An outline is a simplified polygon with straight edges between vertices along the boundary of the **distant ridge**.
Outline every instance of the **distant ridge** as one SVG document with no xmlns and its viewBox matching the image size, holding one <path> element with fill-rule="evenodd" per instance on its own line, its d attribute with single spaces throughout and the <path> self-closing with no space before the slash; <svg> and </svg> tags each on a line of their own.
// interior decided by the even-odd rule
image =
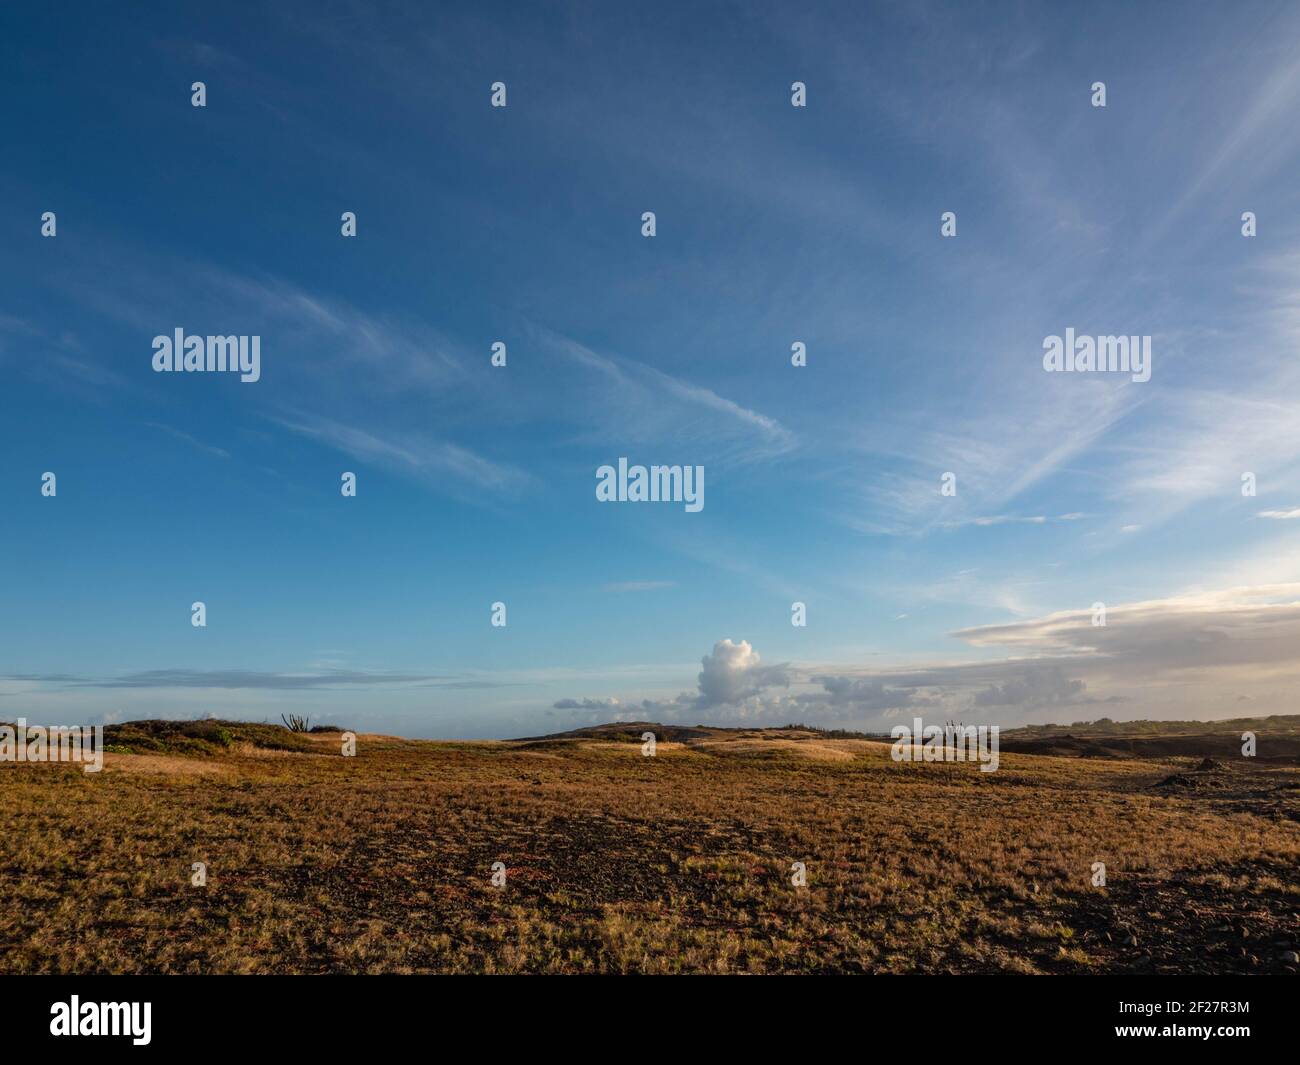
<svg viewBox="0 0 1300 1065">
<path fill-rule="evenodd" d="M 684 742 L 715 737 L 735 737 L 748 734 L 778 734 L 785 738 L 855 739 L 878 740 L 888 738 L 888 734 L 872 734 L 854 731 L 822 729 L 802 724 L 792 724 L 776 727 L 732 727 L 697 725 L 693 726 L 668 725 L 648 721 L 632 722 L 611 722 L 538 736 L 520 737 L 515 742 L 535 742 L 561 740 L 598 739 L 640 743 L 642 732 L 652 731 L 659 742 Z"/>
<path fill-rule="evenodd" d="M 1300 763 L 1300 714 L 1210 721 L 1163 721 L 1141 720 L 1118 722 L 1105 718 L 1089 723 L 1028 725 L 1001 731 L 1001 751 L 1052 756 L 1115 759 L 1185 756 L 1226 758 L 1240 757 L 1243 732 L 1255 732 L 1260 746 L 1255 757 L 1261 762 Z M 679 726 L 647 721 L 610 722 L 540 736 L 522 737 L 512 742 L 543 743 L 583 740 L 640 743 L 643 732 L 653 732 L 659 742 L 682 742 L 743 737 L 783 739 L 847 739 L 891 741 L 889 732 L 876 733 L 823 729 L 803 724 L 768 727 Z"/>
</svg>

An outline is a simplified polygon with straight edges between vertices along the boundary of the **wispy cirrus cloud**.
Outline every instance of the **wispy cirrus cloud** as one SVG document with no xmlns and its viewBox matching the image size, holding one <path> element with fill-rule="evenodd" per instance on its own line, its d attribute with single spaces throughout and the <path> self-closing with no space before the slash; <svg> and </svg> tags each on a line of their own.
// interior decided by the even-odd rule
<svg viewBox="0 0 1300 1065">
<path fill-rule="evenodd" d="M 156 429 L 188 444 L 196 449 L 212 456 L 227 459 L 231 457 L 230 452 L 225 449 L 203 443 L 190 434 L 176 428 L 159 423 L 150 422 L 146 423 L 149 428 Z"/>
<path fill-rule="evenodd" d="M 1006 515 L 983 516 L 956 521 L 939 523 L 943 528 L 954 528 L 968 526 L 987 527 L 1010 524 L 1025 524 L 1040 525 L 1078 521 L 1087 516 L 1079 511 L 1056 516 L 1036 515 L 1032 516 Z"/>
<path fill-rule="evenodd" d="M 1110 435 L 1115 428 L 1143 404 L 1142 392 L 1115 382 L 1086 382 L 1087 388 L 1048 379 L 1037 364 L 1033 342 L 1026 342 L 1026 353 L 1014 353 L 1019 365 L 1002 368 L 997 379 L 1004 384 L 994 410 L 970 413 L 958 409 L 931 412 L 925 419 L 900 415 L 847 435 L 846 448 L 873 458 L 875 468 L 867 470 L 859 497 L 860 507 L 841 516 L 851 526 L 872 534 L 915 535 L 942 528 L 1025 522 L 1037 524 L 1078 520 L 1086 515 L 1071 511 L 1052 517 L 1002 515 L 1004 508 L 1030 490 L 1053 480 Z M 941 477 L 948 472 L 955 476 L 956 495 L 941 496 Z"/>
<path fill-rule="evenodd" d="M 531 328 L 538 340 L 573 363 L 593 372 L 577 385 L 582 391 L 598 393 L 599 398 L 586 405 L 596 419 L 591 431 L 598 431 L 601 437 L 629 443 L 669 442 L 711 447 L 728 459 L 744 461 L 781 455 L 796 447 L 796 435 L 778 420 L 725 397 L 704 386 L 691 383 L 634 360 L 595 351 L 577 341 L 535 325 Z"/>
<path fill-rule="evenodd" d="M 322 417 L 299 413 L 290 416 L 272 418 L 276 423 L 294 432 L 339 450 L 358 460 L 373 463 L 400 473 L 433 480 L 450 477 L 459 482 L 461 487 L 475 487 L 501 493 L 517 492 L 532 483 L 533 479 L 526 471 L 510 464 L 495 462 L 467 448 L 421 434 L 411 433 L 381 437 L 367 430 Z"/>
</svg>

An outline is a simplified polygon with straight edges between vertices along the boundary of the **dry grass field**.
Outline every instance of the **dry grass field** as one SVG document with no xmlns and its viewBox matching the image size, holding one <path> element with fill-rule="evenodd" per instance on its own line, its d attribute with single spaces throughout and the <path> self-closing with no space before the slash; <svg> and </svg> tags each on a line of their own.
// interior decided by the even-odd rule
<svg viewBox="0 0 1300 1065">
<path fill-rule="evenodd" d="M 1239 723 L 1143 733 L 1164 747 L 1130 750 L 1134 734 L 1005 733 L 1000 769 L 982 774 L 974 764 L 895 764 L 886 744 L 801 730 L 732 731 L 661 728 L 656 757 L 641 756 L 638 725 L 607 727 L 563 738 L 508 742 L 423 742 L 362 735 L 354 758 L 341 757 L 339 736 L 227 723 L 117 726 L 101 774 L 66 765 L 0 765 L 0 973 L 752 972 L 1273 973 L 1300 971 L 1300 767 L 1295 756 L 1262 757 L 1297 739 L 1295 725 L 1259 723 L 1261 758 L 1230 757 Z M 207 864 L 207 886 L 191 885 L 193 862 Z M 807 887 L 790 882 L 793 862 L 806 863 Z M 1107 887 L 1091 886 L 1096 861 L 1106 863 Z M 506 868 L 505 888 L 492 886 L 492 865 Z"/>
</svg>

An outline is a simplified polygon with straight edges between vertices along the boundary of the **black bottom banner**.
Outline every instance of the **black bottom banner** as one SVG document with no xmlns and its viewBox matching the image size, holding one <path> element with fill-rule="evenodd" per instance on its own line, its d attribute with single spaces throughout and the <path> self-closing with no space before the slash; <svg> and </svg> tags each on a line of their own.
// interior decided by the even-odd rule
<svg viewBox="0 0 1300 1065">
<path fill-rule="evenodd" d="M 26 1050 L 55 1050 L 60 1043 L 81 1052 L 112 1044 L 130 1053 L 278 1048 L 348 1052 L 431 1034 L 471 1038 L 485 1051 L 556 1041 L 601 1044 L 637 1031 L 639 1040 L 689 1022 L 692 1043 L 734 1048 L 758 1041 L 811 1049 L 832 1036 L 827 1022 L 865 1020 L 872 1028 L 924 1041 L 990 1039 L 999 1050 L 1039 1055 L 1049 1047 L 1077 1050 L 1124 1044 L 1176 1046 L 1180 1055 L 1197 1046 L 1219 1053 L 1284 1047 L 1294 1040 L 1297 984 L 1284 978 L 867 977 L 828 988 L 826 979 L 646 978 L 632 983 L 606 978 L 493 978 L 418 976 L 330 977 L 49 977 L 0 977 L 9 1019 L 6 1042 Z"/>
</svg>

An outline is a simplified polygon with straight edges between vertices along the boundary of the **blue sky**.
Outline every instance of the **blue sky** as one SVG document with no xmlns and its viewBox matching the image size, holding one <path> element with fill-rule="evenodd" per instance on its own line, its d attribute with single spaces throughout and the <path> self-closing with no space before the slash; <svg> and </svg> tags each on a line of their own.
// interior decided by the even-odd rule
<svg viewBox="0 0 1300 1065">
<path fill-rule="evenodd" d="M 1283 2 L 1236 5 L 788 4 L 702 5 L 180 5 L 135 13 L 11 4 L 0 17 L 0 372 L 0 716 L 64 722 L 200 715 L 276 720 L 281 712 L 406 736 L 531 735 L 612 718 L 882 728 L 901 713 L 1014 723 L 1116 717 L 1222 717 L 1296 711 L 1300 609 L 1300 185 L 1300 12 Z M 152 337 L 175 330 L 261 336 L 261 379 L 152 372 Z M 595 469 L 618 460 L 705 466 L 706 507 L 596 502 Z M 1152 379 L 1043 372 L 1042 342 L 1065 332 L 1152 336 Z M 358 474 L 357 498 L 340 496 L 341 472 Z M 807 83 L 808 106 L 791 107 L 791 82 Z M 340 236 L 341 212 L 356 212 L 358 236 Z M 957 213 L 957 237 L 940 237 L 942 212 Z M 190 625 L 191 602 L 207 604 L 207 627 Z M 807 344 L 808 366 L 790 366 L 792 342 Z M 1241 236 L 1241 212 L 1257 214 L 1258 236 Z M 494 81 L 507 84 L 507 107 L 489 106 Z M 40 236 L 44 211 L 57 213 L 57 237 Z M 192 82 L 206 83 L 207 107 L 191 107 Z M 509 348 L 505 369 L 488 362 L 496 340 Z M 490 626 L 494 601 L 507 603 L 508 625 Z M 1106 82 L 1107 107 L 1090 105 L 1093 82 Z M 57 497 L 40 495 L 43 472 L 57 474 Z M 807 626 L 791 626 L 792 602 L 807 604 Z M 641 236 L 642 212 L 656 212 L 657 235 Z"/>
</svg>

